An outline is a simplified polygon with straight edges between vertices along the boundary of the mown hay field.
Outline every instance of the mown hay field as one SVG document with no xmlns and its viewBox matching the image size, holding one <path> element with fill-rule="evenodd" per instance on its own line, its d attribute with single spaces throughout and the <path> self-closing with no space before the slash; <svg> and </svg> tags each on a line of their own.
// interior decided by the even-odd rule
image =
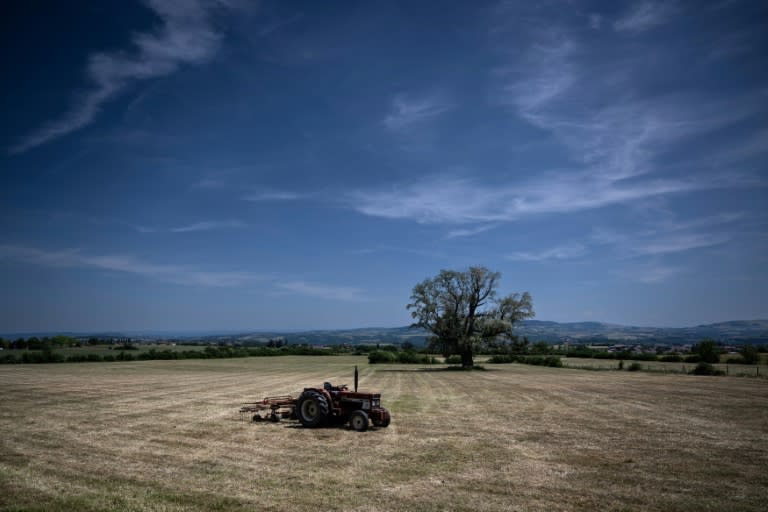
<svg viewBox="0 0 768 512">
<path fill-rule="evenodd" d="M 3 366 L 0 376 L 0 510 L 302 510 L 660 510 L 763 510 L 768 506 L 768 381 L 761 379 L 677 375 L 637 372 L 601 372 L 509 364 L 474 372 L 428 371 L 412 366 L 368 366 L 363 357 L 341 356 Z M 269 394 L 289 393 L 327 381 L 351 384 L 354 364 L 361 366 L 361 389 L 381 390 L 394 418 L 389 428 L 358 433 L 345 428 L 301 429 L 291 422 L 257 423 L 240 420 L 239 405 Z"/>
</svg>

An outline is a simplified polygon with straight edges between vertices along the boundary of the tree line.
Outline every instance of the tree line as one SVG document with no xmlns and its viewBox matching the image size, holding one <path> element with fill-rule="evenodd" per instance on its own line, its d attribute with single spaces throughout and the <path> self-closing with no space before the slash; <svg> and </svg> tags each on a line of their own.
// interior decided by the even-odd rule
<svg viewBox="0 0 768 512">
<path fill-rule="evenodd" d="M 207 359 L 253 357 L 263 357 L 289 355 L 300 355 L 323 356 L 347 353 L 348 349 L 342 347 L 320 348 L 304 345 L 284 345 L 278 348 L 266 347 L 208 346 L 201 350 L 189 350 L 151 349 L 134 353 L 130 350 L 120 349 L 117 354 L 79 353 L 66 355 L 53 350 L 24 350 L 17 354 L 9 351 L 0 355 L 0 364 L 49 363 L 111 362 L 124 361 L 192 359 Z"/>
<path fill-rule="evenodd" d="M 571 346 L 566 348 L 562 348 L 542 342 L 531 344 L 525 340 L 516 346 L 510 346 L 505 353 L 515 354 L 557 355 L 566 357 L 623 360 L 696 363 L 703 362 L 712 364 L 721 362 L 721 357 L 725 352 L 722 346 L 713 340 L 703 340 L 692 347 L 690 353 L 683 354 L 678 352 L 657 353 L 639 352 L 627 350 L 622 350 L 611 352 L 582 345 Z M 758 364 L 760 360 L 760 349 L 750 344 L 741 345 L 738 355 L 729 358 L 722 362 L 732 364 Z"/>
</svg>

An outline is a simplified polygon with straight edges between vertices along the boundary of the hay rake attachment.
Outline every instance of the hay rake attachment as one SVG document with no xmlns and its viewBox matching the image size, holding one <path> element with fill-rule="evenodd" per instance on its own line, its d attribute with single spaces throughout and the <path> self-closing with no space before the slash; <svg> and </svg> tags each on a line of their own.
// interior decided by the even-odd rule
<svg viewBox="0 0 768 512">
<path fill-rule="evenodd" d="M 295 413 L 296 399 L 290 395 L 275 396 L 267 397 L 258 402 L 246 403 L 241 407 L 240 412 L 241 418 L 250 416 L 252 421 L 262 421 L 269 420 L 273 422 L 278 422 L 283 418 L 287 418 L 296 419 Z"/>
</svg>

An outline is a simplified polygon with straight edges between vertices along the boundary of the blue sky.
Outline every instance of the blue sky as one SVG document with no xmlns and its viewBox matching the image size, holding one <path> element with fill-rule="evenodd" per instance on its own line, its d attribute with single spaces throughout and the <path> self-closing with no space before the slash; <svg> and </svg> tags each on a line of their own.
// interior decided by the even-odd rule
<svg viewBox="0 0 768 512">
<path fill-rule="evenodd" d="M 0 149 L 0 331 L 298 329 L 404 325 L 411 321 L 405 307 L 414 284 L 442 269 L 484 265 L 502 273 L 500 292 L 530 291 L 539 320 L 592 320 L 636 325 L 681 326 L 732 319 L 768 318 L 768 30 L 768 6 L 760 1 L 684 2 L 278 2 L 149 0 L 145 2 L 3 2 Z"/>
</svg>

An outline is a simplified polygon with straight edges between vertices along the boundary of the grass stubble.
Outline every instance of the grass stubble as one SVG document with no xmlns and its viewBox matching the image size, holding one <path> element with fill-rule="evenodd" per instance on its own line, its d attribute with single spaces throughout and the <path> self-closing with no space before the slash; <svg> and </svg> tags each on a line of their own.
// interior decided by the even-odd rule
<svg viewBox="0 0 768 512">
<path fill-rule="evenodd" d="M 514 365 L 490 366 L 486 372 L 423 371 L 413 366 L 367 366 L 364 358 L 344 357 L 296 357 L 11 366 L 0 367 L 0 510 L 357 510 L 659 510 L 765 510 L 768 499 L 768 381 L 760 379 L 571 370 Z M 323 382 L 350 383 L 353 365 L 361 367 L 361 389 L 380 390 L 394 417 L 390 428 L 358 433 L 343 428 L 301 429 L 292 422 L 274 424 L 243 421 L 237 411 L 241 403 L 270 394 L 292 393 Z"/>
</svg>

